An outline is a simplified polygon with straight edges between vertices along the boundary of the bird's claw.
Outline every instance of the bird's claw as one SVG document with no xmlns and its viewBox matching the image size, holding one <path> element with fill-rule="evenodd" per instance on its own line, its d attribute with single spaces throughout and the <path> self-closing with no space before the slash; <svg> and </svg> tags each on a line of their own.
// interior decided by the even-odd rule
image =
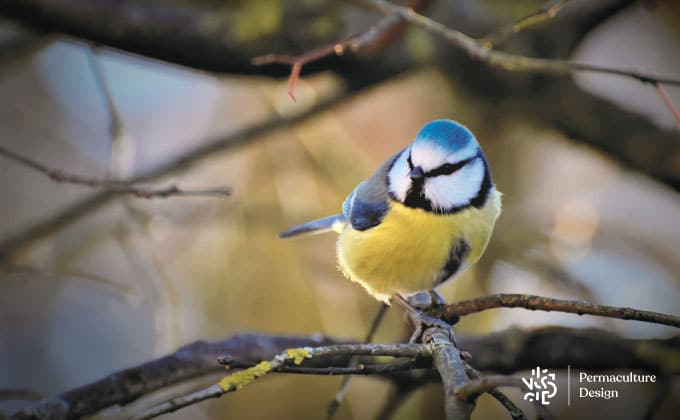
<svg viewBox="0 0 680 420">
<path fill-rule="evenodd" d="M 457 347 L 455 336 L 452 326 L 446 322 L 442 320 L 425 314 L 417 310 L 413 310 L 411 311 L 407 311 L 408 317 L 414 327 L 414 331 L 409 340 L 409 343 L 414 343 L 421 340 L 423 332 L 428 328 L 439 328 L 447 333 L 451 342 Z"/>
</svg>

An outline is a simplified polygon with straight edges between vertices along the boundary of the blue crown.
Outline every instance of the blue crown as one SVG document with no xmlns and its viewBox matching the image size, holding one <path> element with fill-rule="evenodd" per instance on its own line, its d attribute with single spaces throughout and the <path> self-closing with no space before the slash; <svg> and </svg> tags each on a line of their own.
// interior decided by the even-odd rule
<svg viewBox="0 0 680 420">
<path fill-rule="evenodd" d="M 464 149 L 472 143 L 477 143 L 471 131 L 464 126 L 454 121 L 448 120 L 436 120 L 426 124 L 420 131 L 415 139 L 414 144 L 424 142 L 434 144 L 446 150 L 453 151 Z"/>
</svg>

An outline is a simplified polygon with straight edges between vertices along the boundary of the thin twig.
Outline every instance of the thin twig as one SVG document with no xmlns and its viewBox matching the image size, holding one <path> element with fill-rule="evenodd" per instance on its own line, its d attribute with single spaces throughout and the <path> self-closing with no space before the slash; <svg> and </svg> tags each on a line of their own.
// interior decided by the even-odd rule
<svg viewBox="0 0 680 420">
<path fill-rule="evenodd" d="M 662 375 L 659 382 L 657 384 L 657 388 L 654 396 L 649 403 L 646 410 L 642 420 L 653 420 L 655 416 L 659 411 L 665 400 L 669 397 L 671 390 L 672 386 L 672 382 L 671 378 L 667 375 Z"/>
<path fill-rule="evenodd" d="M 503 26 L 479 39 L 478 41 L 486 48 L 490 49 L 504 41 L 512 35 L 517 33 L 528 27 L 548 20 L 554 17 L 570 0 L 551 0 L 543 6 L 535 11 L 519 19 L 512 24 Z"/>
<path fill-rule="evenodd" d="M 109 126 L 109 132 L 112 140 L 115 140 L 118 136 L 122 134 L 123 128 L 122 119 L 111 94 L 109 85 L 105 76 L 104 71 L 97 57 L 98 49 L 95 45 L 91 45 L 87 55 L 88 63 L 96 85 L 103 98 L 110 119 Z"/>
<path fill-rule="evenodd" d="M 662 83 L 657 81 L 655 84 L 655 87 L 665 104 L 670 111 L 674 118 L 678 127 L 680 127 L 680 113 L 673 103 L 670 97 L 664 88 Z"/>
<path fill-rule="evenodd" d="M 504 406 L 510 415 L 513 420 L 528 420 L 526 415 L 506 394 L 496 388 L 493 388 L 487 391 L 486 391 L 502 405 Z M 473 380 L 483 378 L 480 372 L 468 364 L 466 367 L 466 371 L 469 377 Z"/>
<path fill-rule="evenodd" d="M 341 55 L 348 50 L 355 52 L 373 42 L 383 33 L 400 23 L 401 19 L 395 15 L 387 16 L 380 20 L 373 26 L 367 30 L 358 34 L 351 36 L 344 40 L 339 42 L 319 47 L 306 53 L 296 56 L 283 55 L 277 54 L 270 54 L 253 58 L 250 63 L 257 66 L 275 63 L 280 64 L 286 64 L 291 66 L 291 71 L 288 81 L 288 95 L 294 102 L 296 101 L 295 88 L 303 66 L 309 63 L 334 54 Z"/>
<path fill-rule="evenodd" d="M 487 392 L 502 405 L 504 406 L 510 415 L 513 420 L 528 420 L 526 415 L 506 394 L 501 391 L 497 389 L 492 389 Z"/>
<path fill-rule="evenodd" d="M 524 388 L 522 381 L 518 378 L 507 375 L 491 375 L 489 376 L 483 376 L 472 380 L 466 384 L 456 389 L 456 395 L 463 400 L 467 402 L 472 402 L 481 394 L 489 392 L 498 387 L 505 386 Z"/>
<path fill-rule="evenodd" d="M 63 183 L 67 183 L 101 189 L 114 193 L 127 194 L 146 199 L 155 198 L 164 198 L 172 196 L 210 196 L 221 197 L 230 196 L 232 192 L 230 187 L 220 187 L 205 189 L 196 189 L 190 190 L 182 189 L 175 185 L 171 185 L 166 187 L 154 187 L 139 185 L 126 181 L 89 177 L 70 173 L 49 167 L 29 158 L 8 149 L 0 145 L 0 154 L 5 157 L 43 174 L 56 182 Z"/>
<path fill-rule="evenodd" d="M 269 373 L 274 372 L 288 365 L 296 366 L 308 359 L 322 358 L 340 356 L 354 356 L 358 355 L 403 357 L 416 358 L 427 358 L 432 356 L 433 347 L 420 344 L 340 344 L 313 348 L 307 347 L 286 350 L 267 362 L 261 362 L 250 368 L 225 376 L 219 383 L 183 396 L 177 397 L 152 407 L 133 417 L 134 420 L 144 420 L 153 418 L 208 399 L 217 398 L 227 393 L 233 392 L 247 386 L 257 379 Z"/>
<path fill-rule="evenodd" d="M 496 308 L 522 308 L 532 310 L 553 311 L 571 313 L 582 315 L 586 314 L 628 320 L 634 320 L 680 327 L 680 317 L 673 315 L 624 307 L 616 307 L 596 304 L 585 301 L 577 301 L 549 298 L 535 295 L 515 294 L 496 294 L 450 304 L 443 309 L 443 317 L 448 320 L 453 320 L 458 317 Z"/>
<path fill-rule="evenodd" d="M 171 413 L 185 407 L 213 398 L 218 398 L 228 392 L 233 392 L 237 388 L 233 388 L 227 391 L 223 390 L 219 385 L 215 384 L 203 389 L 193 392 L 192 393 L 174 398 L 143 411 L 132 417 L 131 420 L 145 420 L 154 418 L 164 414 Z"/>
<path fill-rule="evenodd" d="M 343 402 L 352 380 L 352 376 L 346 376 L 343 380 L 333 399 L 327 407 L 326 414 L 326 420 L 331 420 L 335 415 L 338 409 Z M 378 328 L 382 322 L 389 306 L 382 304 L 378 312 L 375 316 L 364 341 L 366 343 L 371 343 L 373 340 Z M 351 364 L 356 362 L 355 357 L 349 362 Z"/>
</svg>

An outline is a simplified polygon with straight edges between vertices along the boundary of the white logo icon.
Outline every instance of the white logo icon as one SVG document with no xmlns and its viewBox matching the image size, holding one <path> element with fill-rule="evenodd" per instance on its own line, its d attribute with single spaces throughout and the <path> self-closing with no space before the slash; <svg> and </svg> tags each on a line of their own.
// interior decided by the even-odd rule
<svg viewBox="0 0 680 420">
<path fill-rule="evenodd" d="M 556 378 L 555 373 L 550 373 L 547 369 L 543 369 L 537 367 L 531 371 L 531 376 L 527 381 L 527 378 L 522 378 L 522 381 L 529 390 L 524 396 L 524 400 L 540 402 L 543 406 L 551 404 L 548 400 L 554 397 L 557 392 L 557 387 L 555 383 Z"/>
</svg>

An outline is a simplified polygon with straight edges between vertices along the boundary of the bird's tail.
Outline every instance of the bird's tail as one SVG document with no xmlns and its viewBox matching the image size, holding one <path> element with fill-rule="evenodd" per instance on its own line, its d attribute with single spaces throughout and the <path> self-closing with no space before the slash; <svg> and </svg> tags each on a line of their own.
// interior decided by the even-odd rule
<svg viewBox="0 0 680 420">
<path fill-rule="evenodd" d="M 279 238 L 289 238 L 301 235 L 307 235 L 323 233 L 333 230 L 338 231 L 344 226 L 345 220 L 342 214 L 339 214 L 308 222 L 291 228 L 279 234 Z"/>
</svg>

